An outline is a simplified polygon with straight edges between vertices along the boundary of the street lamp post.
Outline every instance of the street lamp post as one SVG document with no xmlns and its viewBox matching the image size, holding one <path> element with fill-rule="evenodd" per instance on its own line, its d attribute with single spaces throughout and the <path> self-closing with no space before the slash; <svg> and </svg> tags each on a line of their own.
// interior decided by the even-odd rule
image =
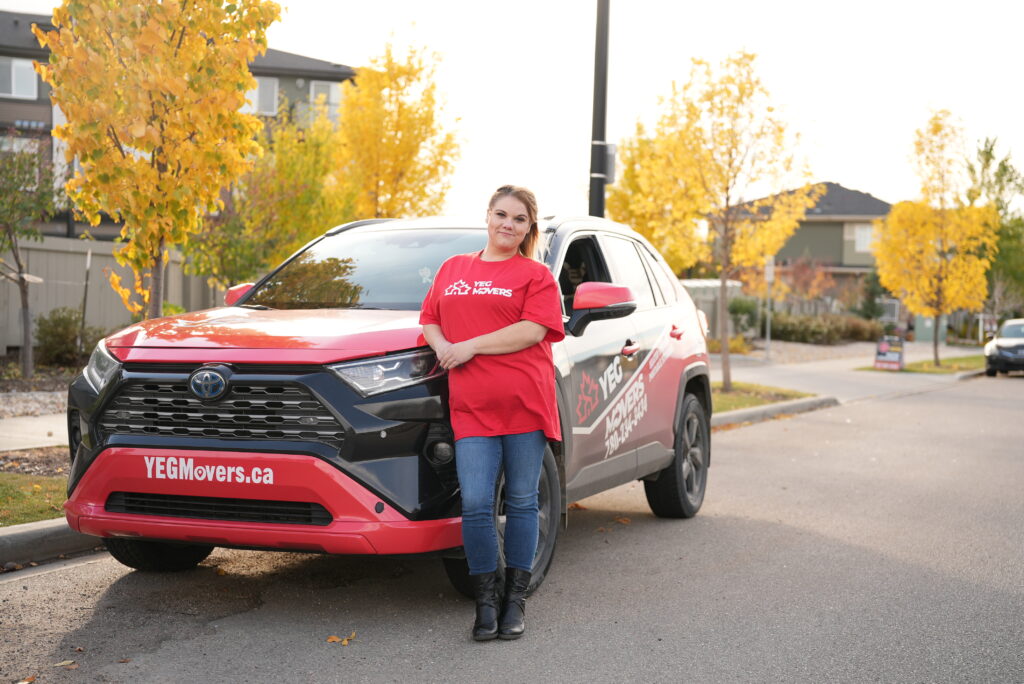
<svg viewBox="0 0 1024 684">
<path fill-rule="evenodd" d="M 608 158 L 605 139 L 608 61 L 609 0 L 597 0 L 597 24 L 595 50 L 594 89 L 589 196 L 589 212 L 591 216 L 603 217 L 605 205 L 605 185 L 608 181 Z"/>
</svg>

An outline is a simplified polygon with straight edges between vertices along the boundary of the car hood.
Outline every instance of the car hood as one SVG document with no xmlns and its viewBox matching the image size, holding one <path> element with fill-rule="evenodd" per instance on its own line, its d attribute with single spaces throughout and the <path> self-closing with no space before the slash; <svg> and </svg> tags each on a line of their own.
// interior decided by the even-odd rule
<svg viewBox="0 0 1024 684">
<path fill-rule="evenodd" d="M 146 321 L 133 325 L 105 339 L 108 349 L 122 361 L 141 360 L 190 360 L 198 358 L 221 361 L 231 360 L 288 363 L 323 362 L 386 353 L 425 345 L 418 320 L 419 312 L 352 309 L 280 310 L 258 310 L 239 307 L 224 307 Z"/>
<path fill-rule="evenodd" d="M 995 345 L 1004 348 L 1024 347 L 1024 338 L 1016 337 L 996 337 L 991 342 Z"/>
</svg>

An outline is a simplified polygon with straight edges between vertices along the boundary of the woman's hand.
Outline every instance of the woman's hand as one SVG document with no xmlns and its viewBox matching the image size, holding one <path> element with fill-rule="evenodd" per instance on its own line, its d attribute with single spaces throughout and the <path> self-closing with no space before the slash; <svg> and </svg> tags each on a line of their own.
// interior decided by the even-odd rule
<svg viewBox="0 0 1024 684">
<path fill-rule="evenodd" d="M 472 339 L 457 343 L 450 343 L 442 349 L 436 349 L 435 351 L 440 366 L 446 370 L 466 363 L 474 357 L 476 353 Z"/>
</svg>

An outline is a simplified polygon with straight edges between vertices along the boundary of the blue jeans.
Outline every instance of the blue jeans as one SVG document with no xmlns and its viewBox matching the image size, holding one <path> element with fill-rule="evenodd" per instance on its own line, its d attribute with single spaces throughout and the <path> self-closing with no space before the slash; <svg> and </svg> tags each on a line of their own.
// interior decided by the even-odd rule
<svg viewBox="0 0 1024 684">
<path fill-rule="evenodd" d="M 488 437 L 467 437 L 455 441 L 456 462 L 462 497 L 462 536 L 470 573 L 475 575 L 497 571 L 498 545 L 494 513 L 496 486 L 499 473 L 503 468 L 505 475 L 505 503 L 506 521 L 504 537 L 505 566 L 531 571 L 538 538 L 538 490 L 540 473 L 547 441 L 542 430 L 527 433 Z"/>
</svg>

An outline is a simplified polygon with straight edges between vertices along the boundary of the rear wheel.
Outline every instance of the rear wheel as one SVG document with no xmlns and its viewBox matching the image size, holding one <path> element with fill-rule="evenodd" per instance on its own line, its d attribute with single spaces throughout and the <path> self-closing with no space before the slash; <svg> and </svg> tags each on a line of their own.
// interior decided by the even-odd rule
<svg viewBox="0 0 1024 684">
<path fill-rule="evenodd" d="M 538 543 L 531 570 L 531 582 L 527 594 L 532 593 L 542 583 L 553 560 L 558 535 L 561 527 L 562 497 L 558 468 L 551 448 L 547 445 L 540 475 L 538 497 Z M 445 571 L 454 588 L 465 596 L 473 598 L 474 594 L 466 558 L 443 558 Z M 497 569 L 499 588 L 504 586 L 505 561 L 503 547 L 505 526 L 504 477 L 500 476 L 497 484 L 496 505 L 496 523 L 499 555 Z"/>
<path fill-rule="evenodd" d="M 686 394 L 681 407 L 680 429 L 675 438 L 675 457 L 670 465 L 660 472 L 655 480 L 644 480 L 645 494 L 652 512 L 658 517 L 687 518 L 695 516 L 701 507 L 706 488 L 708 460 L 710 441 L 708 421 L 703 407 L 694 395 Z"/>
<path fill-rule="evenodd" d="M 985 372 L 986 376 L 991 377 L 995 377 L 997 374 L 997 370 L 989 365 L 986 365 Z"/>
<path fill-rule="evenodd" d="M 191 544 L 178 544 L 166 542 L 119 538 L 105 538 L 104 542 L 111 555 L 122 564 L 141 571 L 152 571 L 159 572 L 188 570 L 193 568 L 210 555 L 214 547 L 209 545 Z"/>
</svg>

